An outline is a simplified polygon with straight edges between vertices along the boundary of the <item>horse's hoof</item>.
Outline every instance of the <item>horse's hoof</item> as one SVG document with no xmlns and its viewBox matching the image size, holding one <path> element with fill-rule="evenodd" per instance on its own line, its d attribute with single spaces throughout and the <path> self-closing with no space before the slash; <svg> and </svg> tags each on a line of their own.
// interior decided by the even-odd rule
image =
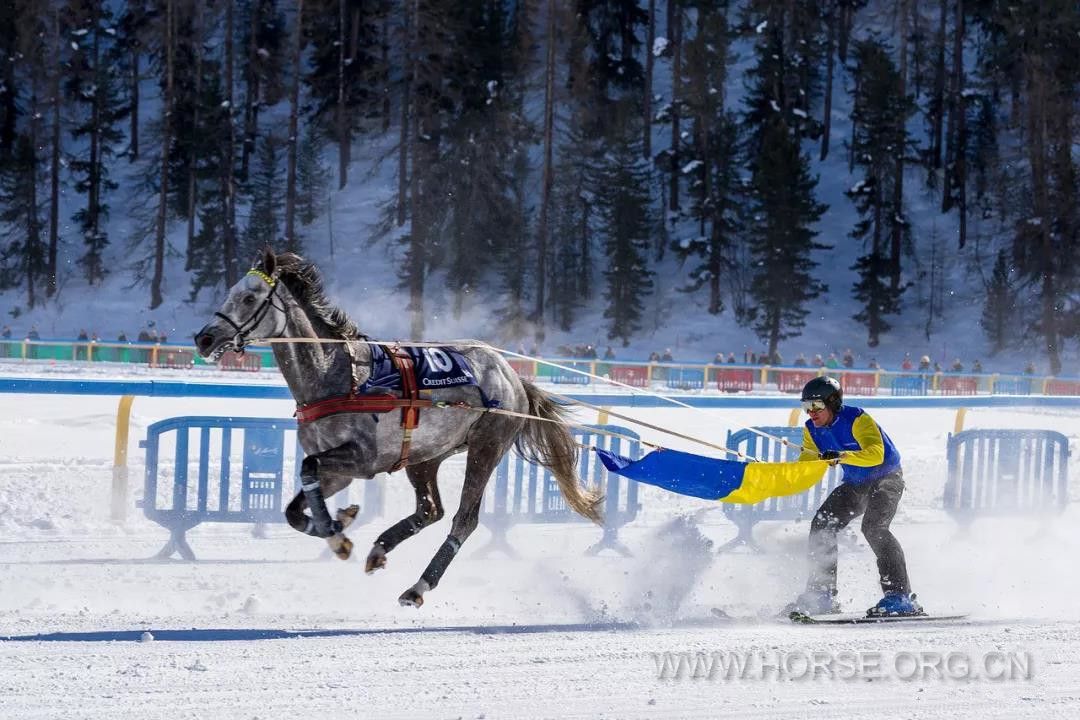
<svg viewBox="0 0 1080 720">
<path fill-rule="evenodd" d="M 375 544 L 366 559 L 365 570 L 365 574 L 373 574 L 376 570 L 384 568 L 387 563 L 387 559 L 385 551 L 380 545 Z"/>
<path fill-rule="evenodd" d="M 336 518 L 341 525 L 342 529 L 346 528 L 353 522 L 359 511 L 359 505 L 353 504 L 346 508 L 337 510 L 336 514 Z"/>
<path fill-rule="evenodd" d="M 404 607 L 414 607 L 419 608 L 424 602 L 422 595 L 413 588 L 410 588 L 403 593 L 399 598 L 399 604 Z"/>
<path fill-rule="evenodd" d="M 326 539 L 333 553 L 341 560 L 347 560 L 350 558 L 354 545 L 352 541 L 344 535 L 339 534 Z"/>
</svg>

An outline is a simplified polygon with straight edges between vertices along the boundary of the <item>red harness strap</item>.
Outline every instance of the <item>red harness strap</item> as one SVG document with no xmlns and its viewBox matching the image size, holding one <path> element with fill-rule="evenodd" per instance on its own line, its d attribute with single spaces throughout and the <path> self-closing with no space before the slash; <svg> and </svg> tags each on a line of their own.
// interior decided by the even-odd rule
<svg viewBox="0 0 1080 720">
<path fill-rule="evenodd" d="M 328 398 L 297 407 L 296 416 L 298 423 L 311 422 L 334 414 L 345 413 L 385 413 L 401 407 L 401 426 L 403 430 L 402 446 L 399 458 L 392 468 L 392 472 L 407 466 L 412 432 L 419 425 L 420 408 L 433 406 L 432 400 L 420 398 L 412 358 L 398 347 L 387 347 L 386 349 L 401 377 L 402 393 L 400 398 L 384 393 L 365 395 L 352 394 Z"/>
</svg>

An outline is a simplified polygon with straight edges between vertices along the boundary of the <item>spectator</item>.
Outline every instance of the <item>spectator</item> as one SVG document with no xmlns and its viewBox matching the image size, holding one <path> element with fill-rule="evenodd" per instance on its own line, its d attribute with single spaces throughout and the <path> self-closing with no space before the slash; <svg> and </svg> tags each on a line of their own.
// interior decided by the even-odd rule
<svg viewBox="0 0 1080 720">
<path fill-rule="evenodd" d="M 868 364 L 868 369 L 879 370 L 880 368 L 876 359 L 872 357 Z"/>
<path fill-rule="evenodd" d="M 960 358 L 956 358 L 953 363 L 950 367 L 950 372 L 961 373 L 965 370 Z"/>
<path fill-rule="evenodd" d="M 933 371 L 936 375 L 936 373 L 940 373 L 942 372 L 942 368 L 940 364 L 936 361 L 933 364 Z"/>
<path fill-rule="evenodd" d="M 752 351 L 751 352 L 748 348 L 744 350 L 744 364 L 756 364 L 756 357 Z"/>
<path fill-rule="evenodd" d="M 674 360 L 672 353 L 670 348 L 666 348 L 664 353 L 660 358 L 662 362 L 673 362 Z"/>
<path fill-rule="evenodd" d="M 89 336 L 85 328 L 82 329 L 81 328 L 77 337 L 77 340 L 82 341 L 89 341 Z"/>
<path fill-rule="evenodd" d="M 837 369 L 840 367 L 840 363 L 835 353 L 833 352 L 829 354 L 829 357 L 825 363 L 825 367 L 832 369 Z"/>
<path fill-rule="evenodd" d="M 976 359 L 973 363 L 971 370 L 972 370 L 972 373 L 979 374 L 985 373 L 980 360 Z"/>
<path fill-rule="evenodd" d="M 770 358 L 767 350 L 759 353 L 758 358 L 758 364 L 763 365 L 768 365 L 770 362 Z"/>
<path fill-rule="evenodd" d="M 923 355 L 920 359 L 918 368 L 919 372 L 923 373 L 930 372 L 931 369 L 930 364 L 930 359 L 928 355 Z"/>
<path fill-rule="evenodd" d="M 815 354 L 813 360 L 813 365 L 817 368 L 821 368 L 825 366 L 825 363 L 822 358 L 821 354 Z"/>
<path fill-rule="evenodd" d="M 736 364 L 737 360 L 734 353 L 730 351 L 727 359 L 727 363 L 730 364 Z"/>
<path fill-rule="evenodd" d="M 712 364 L 721 364 L 725 362 L 725 354 L 721 351 L 715 354 L 713 359 Z"/>
<path fill-rule="evenodd" d="M 151 342 L 152 338 L 148 329 L 144 327 L 139 332 L 137 336 L 137 342 Z"/>
<path fill-rule="evenodd" d="M 1024 374 L 1029 375 L 1035 375 L 1035 367 L 1033 362 L 1029 361 L 1026 365 L 1024 369 Z"/>
<path fill-rule="evenodd" d="M 807 360 L 801 351 L 797 356 L 793 363 L 794 367 L 807 367 Z"/>
<path fill-rule="evenodd" d="M 843 368 L 844 367 L 849 369 L 854 367 L 855 359 L 852 350 L 849 348 L 845 350 L 842 359 Z"/>
<path fill-rule="evenodd" d="M 910 357 L 910 353 L 905 353 L 904 359 L 901 364 L 901 369 L 905 371 L 909 371 L 913 369 L 913 363 Z"/>
<path fill-rule="evenodd" d="M 118 335 L 117 337 L 117 341 L 120 342 L 128 342 L 128 339 L 125 332 L 121 331 Z"/>
<path fill-rule="evenodd" d="M 653 363 L 660 361 L 660 354 L 655 351 L 650 353 L 648 358 L 648 362 Z"/>
<path fill-rule="evenodd" d="M 590 344 L 587 344 L 582 355 L 585 359 L 589 359 L 594 360 L 598 358 L 598 354 L 595 347 Z"/>
<path fill-rule="evenodd" d="M 748 356 L 747 363 L 752 365 L 756 365 L 758 359 L 756 353 L 751 351 Z"/>
<path fill-rule="evenodd" d="M 771 364 L 774 366 L 783 366 L 783 357 L 777 349 L 772 355 L 771 360 Z"/>
<path fill-rule="evenodd" d="M 36 326 L 32 326 L 29 332 L 27 335 L 27 339 L 32 340 L 40 340 L 40 336 Z"/>
<path fill-rule="evenodd" d="M 10 326 L 4 324 L 2 332 L 0 332 L 0 336 L 4 339 L 10 339 L 12 336 L 12 332 Z"/>
<path fill-rule="evenodd" d="M 603 357 L 604 360 L 614 360 L 616 357 L 612 347 L 608 345 L 605 350 Z"/>
</svg>

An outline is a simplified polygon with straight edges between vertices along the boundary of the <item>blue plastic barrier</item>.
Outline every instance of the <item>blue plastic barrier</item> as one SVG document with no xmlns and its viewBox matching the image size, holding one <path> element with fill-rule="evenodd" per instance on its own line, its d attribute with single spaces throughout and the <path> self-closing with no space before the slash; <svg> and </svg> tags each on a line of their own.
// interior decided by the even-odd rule
<svg viewBox="0 0 1080 720">
<path fill-rule="evenodd" d="M 704 370 L 698 369 L 676 368 L 669 368 L 666 383 L 667 388 L 686 390 L 687 389 L 703 389 L 705 382 L 705 374 Z"/>
<path fill-rule="evenodd" d="M 930 375 L 908 375 L 906 376 L 897 376 L 892 379 L 892 396 L 924 396 L 928 394 L 930 383 Z"/>
<path fill-rule="evenodd" d="M 486 494 L 480 517 L 481 521 L 492 533 L 492 539 L 479 552 L 483 554 L 497 548 L 512 557 L 517 556 L 507 541 L 507 531 L 516 524 L 588 522 L 567 507 L 553 474 L 511 452 L 507 454 L 496 468 L 494 486 Z M 627 557 L 631 553 L 618 539 L 618 529 L 633 520 L 640 509 L 637 483 L 606 471 L 594 452 L 583 449 L 579 456 L 578 473 L 583 486 L 599 486 L 604 492 L 604 524 L 602 538 L 587 550 L 587 554 L 594 555 L 607 547 Z M 595 425 L 588 430 L 576 428 L 571 431 L 575 441 L 586 447 L 596 446 L 633 459 L 639 459 L 641 452 L 637 434 L 624 427 L 609 425 Z M 613 437 L 596 431 L 616 433 L 625 437 Z"/>
<path fill-rule="evenodd" d="M 964 528 L 980 517 L 1034 515 L 1063 511 L 1068 503 L 1068 487 L 1067 464 L 1070 452 L 1067 438 L 1059 432 L 1046 430 L 1019 430 L 975 429 L 949 435 L 947 446 L 948 475 L 944 492 L 944 507 Z"/>
<path fill-rule="evenodd" d="M 795 521 L 811 517 L 826 497 L 839 483 L 841 472 L 839 468 L 831 467 L 819 484 L 801 494 L 768 499 L 754 505 L 723 503 L 723 512 L 738 528 L 738 535 L 718 549 L 722 552 L 744 545 L 756 552 L 763 552 L 752 537 L 753 526 L 762 521 Z M 757 459 L 771 462 L 794 461 L 799 453 L 797 447 L 785 446 L 780 442 L 754 433 L 747 429 L 727 433 L 726 448 L 737 450 Z M 802 444 L 802 427 L 760 427 L 756 430 L 786 440 L 798 446 Z"/>
<path fill-rule="evenodd" d="M 1030 395 L 1032 391 L 1032 383 L 1030 378 L 997 378 L 993 383 L 991 390 L 993 394 L 1026 395 Z"/>
<path fill-rule="evenodd" d="M 195 560 L 195 555 L 186 539 L 186 532 L 202 523 L 283 523 L 285 506 L 299 490 L 299 460 L 304 454 L 295 439 L 296 424 L 294 419 L 211 417 L 173 417 L 153 424 L 139 445 L 146 449 L 146 469 L 143 499 L 139 503 L 146 517 L 169 530 L 171 538 L 156 556 L 167 559 L 177 552 L 186 560 Z M 361 482 L 363 501 L 354 523 L 364 523 L 382 513 L 384 487 L 378 482 Z M 285 469 L 286 432 L 295 445 L 294 466 L 291 482 L 286 482 Z M 172 477 L 164 470 L 169 464 L 162 456 L 163 448 L 172 443 Z M 349 493 L 347 489 L 338 496 L 347 506 Z"/>
<path fill-rule="evenodd" d="M 553 368 L 550 380 L 555 384 L 588 385 L 591 381 L 590 376 L 571 372 L 558 368 Z M 585 373 L 592 373 L 592 364 L 589 362 L 569 362 L 565 363 L 559 363 L 566 367 L 581 371 Z"/>
</svg>

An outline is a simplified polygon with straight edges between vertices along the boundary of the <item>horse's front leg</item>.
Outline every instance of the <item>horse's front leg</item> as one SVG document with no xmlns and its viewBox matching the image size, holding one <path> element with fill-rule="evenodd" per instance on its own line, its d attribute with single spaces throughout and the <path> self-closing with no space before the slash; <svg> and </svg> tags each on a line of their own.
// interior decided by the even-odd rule
<svg viewBox="0 0 1080 720">
<path fill-rule="evenodd" d="M 386 555 L 404 540 L 416 534 L 425 527 L 441 519 L 444 513 L 437 485 L 437 472 L 442 459 L 441 458 L 414 465 L 407 466 L 406 471 L 409 481 L 413 485 L 416 496 L 416 511 L 411 515 L 399 521 L 382 533 L 375 542 L 367 558 L 365 570 L 369 574 L 386 566 Z"/>
<path fill-rule="evenodd" d="M 324 454 L 306 457 L 303 461 L 301 471 L 301 491 L 286 508 L 286 519 L 293 528 L 311 536 L 325 538 L 334 554 L 344 560 L 350 557 L 353 545 L 343 532 L 356 516 L 358 509 L 355 505 L 337 511 L 336 519 L 332 518 L 325 500 L 349 484 L 352 478 L 339 472 L 343 468 L 335 468 L 336 463 Z M 305 505 L 310 511 L 310 516 L 304 513 Z M 323 462 L 329 459 L 330 463 Z"/>
</svg>

